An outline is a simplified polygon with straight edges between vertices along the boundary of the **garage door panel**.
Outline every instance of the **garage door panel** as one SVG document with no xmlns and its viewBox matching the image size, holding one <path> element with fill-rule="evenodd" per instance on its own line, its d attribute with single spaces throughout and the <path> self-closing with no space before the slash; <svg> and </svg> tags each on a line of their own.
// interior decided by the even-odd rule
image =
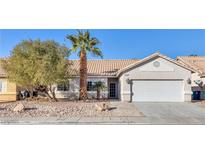
<svg viewBox="0 0 205 154">
<path fill-rule="evenodd" d="M 184 101 L 183 98 L 183 81 L 181 80 L 135 80 L 137 81 L 133 81 L 133 88 L 132 86 L 133 95 L 132 100 L 136 102 L 175 102 L 179 101 L 180 102 Z"/>
</svg>

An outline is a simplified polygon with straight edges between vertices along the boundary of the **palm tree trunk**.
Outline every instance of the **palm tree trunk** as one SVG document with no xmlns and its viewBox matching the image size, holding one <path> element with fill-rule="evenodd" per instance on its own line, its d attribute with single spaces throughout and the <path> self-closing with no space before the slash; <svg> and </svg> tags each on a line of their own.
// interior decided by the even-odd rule
<svg viewBox="0 0 205 154">
<path fill-rule="evenodd" d="M 79 90 L 80 95 L 79 99 L 82 100 L 84 100 L 84 102 L 87 98 L 87 58 L 86 51 L 81 51 L 80 54 L 80 92 Z"/>
</svg>

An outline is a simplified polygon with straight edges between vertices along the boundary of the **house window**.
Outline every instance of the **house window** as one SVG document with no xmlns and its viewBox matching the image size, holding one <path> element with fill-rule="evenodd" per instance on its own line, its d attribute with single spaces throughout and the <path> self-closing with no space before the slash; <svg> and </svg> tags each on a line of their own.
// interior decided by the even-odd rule
<svg viewBox="0 0 205 154">
<path fill-rule="evenodd" d="M 69 91 L 69 84 L 58 84 L 57 87 L 57 91 Z"/>
<path fill-rule="evenodd" d="M 92 81 L 88 81 L 87 84 L 87 91 L 93 91 L 93 85 Z"/>
<path fill-rule="evenodd" d="M 3 93 L 1 92 L 6 92 L 7 90 L 7 82 L 1 81 L 0 82 L 0 92 Z"/>
<path fill-rule="evenodd" d="M 87 84 L 87 91 L 95 91 L 94 86 L 96 82 L 88 81 Z M 106 84 L 104 82 L 101 83 Z"/>
</svg>

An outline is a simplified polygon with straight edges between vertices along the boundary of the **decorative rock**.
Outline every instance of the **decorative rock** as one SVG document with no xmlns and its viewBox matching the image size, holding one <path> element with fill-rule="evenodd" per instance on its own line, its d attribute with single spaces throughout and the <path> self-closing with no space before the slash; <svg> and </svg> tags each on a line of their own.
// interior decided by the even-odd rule
<svg viewBox="0 0 205 154">
<path fill-rule="evenodd" d="M 103 104 L 103 109 L 104 111 L 108 111 L 109 109 L 109 108 L 108 104 L 104 103 Z"/>
<path fill-rule="evenodd" d="M 0 118 L 11 117 L 19 118 L 26 117 L 64 117 L 68 118 L 73 117 L 87 117 L 110 116 L 110 113 L 112 113 L 112 109 L 109 104 L 109 102 L 102 101 L 102 102 L 97 101 L 93 103 L 88 103 L 81 101 L 77 103 L 73 101 L 74 102 L 59 102 L 55 103 L 41 102 L 40 103 L 35 101 L 29 102 L 21 101 L 23 102 L 11 103 L 6 103 L 0 104 L 0 108 L 4 109 L 5 110 L 0 110 Z M 19 106 L 23 107 L 21 108 L 23 109 L 19 109 Z M 106 110 L 108 111 L 110 112 L 106 112 Z M 118 114 L 118 112 L 115 113 Z M 23 108 L 24 105 L 24 110 Z"/>
<path fill-rule="evenodd" d="M 15 112 L 19 112 L 23 111 L 25 107 L 24 106 L 22 103 L 20 103 L 16 105 L 13 110 Z"/>
<path fill-rule="evenodd" d="M 100 105 L 96 104 L 95 106 L 97 111 L 103 111 L 103 109 Z"/>
<path fill-rule="evenodd" d="M 108 104 L 104 103 L 103 102 L 102 106 L 97 104 L 95 106 L 97 111 L 108 111 L 109 109 L 109 108 Z"/>
</svg>

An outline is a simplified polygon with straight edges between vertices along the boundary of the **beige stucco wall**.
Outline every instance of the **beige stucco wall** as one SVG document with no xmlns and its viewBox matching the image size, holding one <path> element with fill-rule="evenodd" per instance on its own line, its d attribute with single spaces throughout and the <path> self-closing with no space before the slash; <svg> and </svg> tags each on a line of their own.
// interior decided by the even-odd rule
<svg viewBox="0 0 205 154">
<path fill-rule="evenodd" d="M 16 100 L 17 96 L 15 95 L 17 95 L 16 88 L 16 84 L 8 81 L 6 78 L 0 78 L 0 81 L 3 81 L 6 85 L 5 91 L 1 92 L 0 93 L 0 102 L 17 101 Z"/>
<path fill-rule="evenodd" d="M 77 78 L 74 78 L 70 80 L 70 84 L 69 84 L 70 86 L 69 91 L 57 91 L 57 88 L 55 88 L 56 90 L 56 97 L 59 98 L 67 98 L 71 100 L 78 99 L 79 97 L 79 81 L 80 83 L 79 77 L 75 77 Z M 104 82 L 106 87 L 108 87 L 108 79 L 105 77 L 88 77 L 87 81 L 91 81 L 95 82 L 100 81 Z M 96 98 L 96 91 L 88 91 L 88 98 Z M 106 98 L 108 97 L 108 92 L 109 91 L 105 90 L 101 92 L 101 97 Z M 57 85 L 53 85 L 56 87 L 57 87 Z"/>
<path fill-rule="evenodd" d="M 131 96 L 130 91 L 130 84 L 128 84 L 126 80 L 129 79 L 178 79 L 176 80 L 180 79 L 183 80 L 184 84 L 184 101 L 191 101 L 191 97 L 192 93 L 191 88 L 191 84 L 189 84 L 187 83 L 187 79 L 191 78 L 191 71 L 190 71 L 179 66 L 173 63 L 162 58 L 158 57 L 147 62 L 146 63 L 134 68 L 130 69 L 125 72 L 121 74 L 119 81 L 120 81 L 121 89 L 121 100 L 124 101 L 130 101 Z M 154 67 L 153 64 L 154 61 L 156 61 L 160 62 L 160 67 L 156 68 L 152 68 Z"/>
</svg>

